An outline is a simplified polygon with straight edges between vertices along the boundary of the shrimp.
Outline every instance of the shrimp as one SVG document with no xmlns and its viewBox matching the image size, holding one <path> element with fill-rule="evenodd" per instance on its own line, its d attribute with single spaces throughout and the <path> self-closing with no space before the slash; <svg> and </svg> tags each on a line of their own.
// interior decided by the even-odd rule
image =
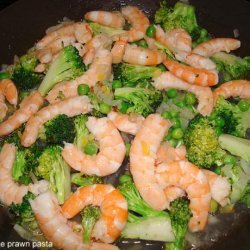
<svg viewBox="0 0 250 250">
<path fill-rule="evenodd" d="M 123 57 L 123 61 L 124 61 L 131 64 L 142 65 L 156 65 L 162 63 L 165 57 L 162 53 L 158 51 L 154 51 L 147 48 L 143 48 L 135 45 L 131 45 L 127 44 L 125 48 L 125 52 Z"/>
<path fill-rule="evenodd" d="M 244 80 L 235 80 L 231 81 L 224 83 L 214 90 L 213 94 L 214 98 L 214 103 L 215 105 L 219 96 L 223 96 L 226 99 L 232 96 L 234 97 L 238 97 L 248 99 L 250 99 L 250 81 Z"/>
<path fill-rule="evenodd" d="M 180 197 L 186 196 L 186 194 L 184 190 L 176 186 L 169 186 L 164 189 L 165 196 L 167 197 L 169 203 Z"/>
<path fill-rule="evenodd" d="M 213 109 L 213 93 L 210 88 L 211 87 L 204 87 L 196 85 L 192 85 L 178 78 L 171 73 L 169 72 L 163 72 L 160 76 L 153 78 L 153 82 L 152 83 L 154 87 L 161 90 L 164 89 L 171 88 L 175 88 L 180 90 L 184 90 L 195 94 L 197 98 L 199 103 L 197 107 L 197 110 L 204 116 L 210 115 Z"/>
<path fill-rule="evenodd" d="M 137 41 L 138 40 L 143 39 L 143 38 L 145 34 L 146 30 L 150 24 L 150 23 L 148 19 L 144 13 L 137 7 L 133 6 L 127 6 L 121 8 L 121 12 L 122 14 L 129 23 L 130 23 L 132 27 L 126 34 L 129 42 Z"/>
<path fill-rule="evenodd" d="M 86 20 L 98 23 L 102 25 L 108 26 L 114 28 L 123 28 L 123 27 L 125 24 L 125 20 L 122 15 L 119 11 L 107 12 L 109 11 L 102 11 L 98 10 L 100 11 L 93 11 L 87 12 L 84 16 L 84 17 Z"/>
<path fill-rule="evenodd" d="M 80 188 L 66 200 L 62 207 L 62 212 L 66 218 L 71 218 L 78 214 L 83 208 L 89 205 L 99 206 L 102 214 L 100 218 L 96 223 L 93 230 L 92 236 L 106 243 L 112 243 L 120 234 L 126 223 L 128 214 L 128 209 L 126 200 L 120 192 L 119 190 L 108 184 L 96 184 Z"/>
<path fill-rule="evenodd" d="M 122 61 L 125 51 L 125 50 L 127 43 L 127 38 L 125 37 L 120 37 L 118 41 L 117 40 L 111 50 L 112 55 L 113 59 L 112 63 L 115 64 L 120 63 Z"/>
<path fill-rule="evenodd" d="M 85 46 L 80 43 L 74 42 L 76 43 L 72 43 L 72 47 L 73 46 L 78 50 L 79 54 L 81 57 L 86 53 L 86 49 Z"/>
<path fill-rule="evenodd" d="M 191 163 L 187 161 L 175 161 L 166 164 L 166 163 L 161 164 L 157 166 L 155 177 L 162 188 L 165 188 L 169 186 L 176 186 L 186 191 L 188 196 L 190 200 L 190 208 L 192 212 L 193 216 L 189 222 L 189 227 L 192 232 L 195 232 L 204 229 L 206 225 L 208 217 L 208 212 L 210 207 L 211 197 L 210 189 L 208 181 L 203 171 Z"/>
<path fill-rule="evenodd" d="M 130 170 L 133 177 L 134 182 L 139 192 L 143 198 L 149 205 L 155 209 L 160 210 L 166 209 L 168 205 L 168 201 L 165 195 L 163 189 L 159 185 L 155 177 L 155 168 L 156 154 L 161 142 L 161 141 L 171 125 L 171 123 L 163 118 L 158 114 L 152 114 L 147 117 L 143 123 L 141 129 L 137 133 L 132 143 L 130 151 Z"/>
<path fill-rule="evenodd" d="M 21 143 L 24 147 L 28 147 L 32 145 L 36 140 L 38 136 L 39 130 L 40 129 L 42 128 L 43 124 L 52 119 L 58 115 L 63 114 L 67 115 L 68 117 L 72 117 L 81 114 L 85 114 L 91 111 L 92 107 L 92 106 L 88 97 L 86 96 L 76 96 L 78 97 L 69 98 L 57 103 L 49 105 L 43 108 L 31 117 L 28 121 L 26 125 L 21 139 Z"/>
<path fill-rule="evenodd" d="M 44 48 L 40 49 L 37 49 L 35 52 L 36 56 L 40 62 L 41 63 L 46 64 L 51 62 L 53 58 L 53 56 L 52 52 L 50 48 Z"/>
<path fill-rule="evenodd" d="M 44 100 L 40 93 L 37 91 L 35 91 L 25 98 L 20 104 L 20 105 L 19 109 L 14 112 L 15 113 L 10 116 L 9 116 L 7 120 L 6 120 L 0 124 L 0 136 L 7 135 L 9 134 L 19 127 L 24 123 L 34 114 L 38 111 L 43 104 Z"/>
<path fill-rule="evenodd" d="M 82 75 L 73 80 L 60 83 L 55 86 L 48 94 L 46 98 L 50 103 L 54 103 L 60 101 L 60 96 L 64 96 L 64 98 L 72 97 L 78 95 L 77 90 L 77 88 L 79 85 L 84 83 L 91 87 L 92 87 L 99 81 L 105 81 L 109 79 L 110 79 L 111 75 L 112 65 L 112 55 L 109 51 L 104 49 L 99 49 L 96 54 L 93 62 L 88 70 Z"/>
<path fill-rule="evenodd" d="M 56 39 L 46 46 L 46 49 L 49 49 L 52 54 L 53 55 L 57 54 L 59 52 L 65 47 L 69 45 L 71 45 L 76 42 L 76 40 L 74 36 L 63 36 L 65 37 L 60 37 Z"/>
<path fill-rule="evenodd" d="M 35 67 L 34 72 L 40 73 L 44 72 L 46 68 L 46 64 L 42 63 L 40 63 Z"/>
<path fill-rule="evenodd" d="M 17 105 L 18 95 L 16 87 L 14 83 L 9 79 L 2 79 L 4 80 L 0 80 L 0 119 L 1 119 L 5 118 L 8 108 L 6 104 L 5 103 L 5 97 L 9 103 L 15 106 Z"/>
<path fill-rule="evenodd" d="M 97 243 L 93 242 L 88 245 L 83 243 L 81 235 L 73 231 L 69 221 L 65 217 L 62 212 L 62 210 L 58 203 L 57 199 L 54 193 L 50 191 L 48 191 L 39 195 L 33 200 L 29 201 L 34 214 L 40 228 L 44 235 L 46 239 L 53 243 L 53 246 L 58 249 L 71 250 L 118 250 L 117 247 L 109 244 L 101 243 Z"/>
<path fill-rule="evenodd" d="M 20 185 L 13 180 L 12 177 L 12 168 L 15 160 L 16 150 L 15 146 L 12 144 L 5 143 L 0 154 L 0 200 L 3 204 L 8 206 L 12 203 L 21 203 L 22 201 L 23 196 L 29 191 L 34 192 L 32 193 L 38 194 L 47 190 L 49 186 L 48 182 L 43 180 L 38 182 L 34 184 L 29 184 L 28 186 L 24 185 Z"/>
<path fill-rule="evenodd" d="M 195 68 L 205 69 L 208 70 L 216 70 L 216 64 L 210 59 L 206 57 L 193 53 L 189 53 L 184 60 L 186 63 Z"/>
<path fill-rule="evenodd" d="M 121 131 L 132 135 L 136 135 L 136 134 L 139 130 L 141 128 L 142 124 L 145 119 L 143 116 L 136 114 L 129 114 L 129 115 L 111 111 L 107 116 L 109 120 L 111 120 L 117 129 Z"/>
<path fill-rule="evenodd" d="M 115 172 L 121 165 L 125 156 L 126 151 L 124 142 L 119 132 L 113 124 L 108 118 L 101 118 L 89 117 L 87 123 L 86 121 L 86 126 L 99 142 L 100 144 L 99 153 L 94 156 L 90 156 L 85 154 L 73 144 L 66 143 L 62 153 L 64 159 L 71 167 L 88 175 L 106 176 Z"/>
<path fill-rule="evenodd" d="M 230 52 L 231 50 L 235 50 L 239 48 L 241 46 L 241 42 L 239 40 L 231 38 L 216 38 L 209 40 L 202 43 L 195 47 L 192 52 L 200 55 L 205 57 L 209 57 L 218 52 L 223 51 Z"/>
<path fill-rule="evenodd" d="M 211 71 L 204 69 L 199 69 L 184 65 L 175 61 L 168 59 L 166 59 L 163 63 L 168 69 L 169 71 L 186 82 L 202 86 L 213 86 L 217 84 L 218 82 L 218 73 L 215 71 Z"/>
</svg>

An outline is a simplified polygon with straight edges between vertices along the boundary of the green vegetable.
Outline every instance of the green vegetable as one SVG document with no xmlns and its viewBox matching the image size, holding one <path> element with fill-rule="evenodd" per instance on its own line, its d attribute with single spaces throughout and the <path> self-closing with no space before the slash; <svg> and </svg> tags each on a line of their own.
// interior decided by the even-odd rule
<svg viewBox="0 0 250 250">
<path fill-rule="evenodd" d="M 188 92 L 187 94 L 186 92 L 185 101 L 187 105 L 194 105 L 197 101 L 196 96 L 192 93 Z"/>
<path fill-rule="evenodd" d="M 104 114 L 108 114 L 111 110 L 111 106 L 105 103 L 100 103 L 99 107 L 99 111 Z"/>
<path fill-rule="evenodd" d="M 74 79 L 75 78 L 82 74 L 85 70 L 86 69 L 81 57 L 80 56 L 78 51 L 74 46 L 70 45 L 63 48 L 56 59 L 52 62 L 41 84 L 38 89 L 38 90 L 41 94 L 41 95 L 45 96 L 50 89 L 56 84 L 62 81 Z"/>
<path fill-rule="evenodd" d="M 156 29 L 154 25 L 153 24 L 149 26 L 146 31 L 146 35 L 149 37 L 153 38 L 154 37 L 156 33 Z"/>
<path fill-rule="evenodd" d="M 112 89 L 121 88 L 122 86 L 122 82 L 119 80 L 114 80 L 112 83 Z"/>
<path fill-rule="evenodd" d="M 215 200 L 212 199 L 210 205 L 209 213 L 210 212 L 211 213 L 215 213 L 218 209 L 219 205 L 218 204 Z"/>
<path fill-rule="evenodd" d="M 172 134 L 173 139 L 181 139 L 183 137 L 183 133 L 184 134 L 182 129 L 180 128 L 176 128 L 172 131 L 171 135 Z"/>
<path fill-rule="evenodd" d="M 86 84 L 80 84 L 77 89 L 78 95 L 82 96 L 83 95 L 87 95 L 89 93 L 90 89 L 88 85 Z"/>
<path fill-rule="evenodd" d="M 176 89 L 172 88 L 168 89 L 166 92 L 168 97 L 171 98 L 175 98 L 176 97 L 178 93 Z"/>
<path fill-rule="evenodd" d="M 10 74 L 7 72 L 0 72 L 0 80 L 7 79 L 11 78 L 10 77 Z"/>
<path fill-rule="evenodd" d="M 86 176 L 82 173 L 75 173 L 71 175 L 71 181 L 72 183 L 83 187 L 95 184 L 102 184 L 103 182 L 101 178 L 102 177 L 94 176 Z"/>
<path fill-rule="evenodd" d="M 87 144 L 84 149 L 84 153 L 90 155 L 96 155 L 98 151 L 98 146 L 97 148 L 96 144 L 92 143 L 87 143 Z"/>
<path fill-rule="evenodd" d="M 147 42 L 143 39 L 140 40 L 136 42 L 135 43 L 139 46 L 143 48 L 148 48 L 148 46 Z"/>
<path fill-rule="evenodd" d="M 240 200 L 242 202 L 246 204 L 249 209 L 250 207 L 250 181 L 249 181 L 245 189 L 244 188 L 244 193 Z"/>
<path fill-rule="evenodd" d="M 248 100 L 240 100 L 238 104 L 239 108 L 242 112 L 244 112 L 249 110 L 250 104 Z"/>
</svg>

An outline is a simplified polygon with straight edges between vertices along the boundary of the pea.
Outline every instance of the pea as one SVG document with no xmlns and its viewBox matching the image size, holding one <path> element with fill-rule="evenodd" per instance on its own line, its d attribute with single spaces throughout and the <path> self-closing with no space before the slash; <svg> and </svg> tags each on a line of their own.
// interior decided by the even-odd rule
<svg viewBox="0 0 250 250">
<path fill-rule="evenodd" d="M 132 182 L 132 179 L 130 175 L 126 174 L 125 174 L 119 177 L 119 183 L 122 184 L 129 182 Z"/>
<path fill-rule="evenodd" d="M 173 111 L 175 110 L 171 111 L 170 112 L 170 113 L 173 119 L 174 118 L 178 118 L 179 116 L 179 111 Z"/>
<path fill-rule="evenodd" d="M 129 108 L 129 104 L 126 102 L 122 101 L 120 105 L 119 110 L 120 112 L 125 114 L 126 113 L 128 108 Z"/>
<path fill-rule="evenodd" d="M 168 97 L 171 98 L 175 98 L 177 95 L 177 90 L 173 88 L 171 88 L 166 91 Z"/>
<path fill-rule="evenodd" d="M 90 89 L 88 85 L 86 84 L 80 84 L 77 89 L 77 91 L 80 96 L 85 95 L 87 95 L 89 93 Z"/>
<path fill-rule="evenodd" d="M 215 125 L 218 127 L 223 127 L 225 125 L 225 121 L 222 117 L 218 116 L 215 121 Z"/>
<path fill-rule="evenodd" d="M 184 100 L 180 100 L 180 101 L 175 102 L 175 105 L 181 108 L 184 108 L 186 105 Z"/>
<path fill-rule="evenodd" d="M 159 66 L 158 64 L 158 68 L 162 71 L 166 71 L 167 69 L 166 68 L 163 64 L 160 64 Z"/>
<path fill-rule="evenodd" d="M 216 174 L 220 175 L 221 173 L 221 167 L 216 167 L 214 171 Z"/>
<path fill-rule="evenodd" d="M 208 116 L 208 119 L 211 121 L 216 119 L 217 115 L 217 113 L 216 112 L 212 112 L 210 116 Z"/>
<path fill-rule="evenodd" d="M 243 112 L 247 111 L 249 109 L 250 105 L 248 101 L 246 100 L 241 100 L 238 104 L 239 109 Z"/>
<path fill-rule="evenodd" d="M 210 207 L 209 212 L 214 213 L 218 210 L 218 203 L 214 200 L 212 199 L 210 203 Z"/>
<path fill-rule="evenodd" d="M 126 156 L 129 156 L 131 145 L 130 143 L 126 143 L 125 145 L 126 149 Z"/>
<path fill-rule="evenodd" d="M 233 166 L 236 162 L 237 161 L 235 157 L 231 155 L 226 155 L 224 159 L 223 158 L 223 163 L 226 164 L 233 164 Z"/>
<path fill-rule="evenodd" d="M 115 89 L 123 87 L 122 86 L 122 82 L 119 80 L 113 80 L 112 85 L 112 89 Z"/>
<path fill-rule="evenodd" d="M 177 140 L 173 139 L 172 139 L 168 141 L 169 143 L 172 147 L 176 147 L 177 145 Z"/>
<path fill-rule="evenodd" d="M 221 127 L 216 127 L 215 130 L 216 135 L 219 136 L 222 134 L 222 130 Z"/>
<path fill-rule="evenodd" d="M 0 72 L 0 80 L 6 79 L 10 78 L 10 74 L 7 72 Z"/>
<path fill-rule="evenodd" d="M 99 111 L 104 114 L 108 114 L 110 112 L 111 108 L 111 106 L 105 103 L 101 103 L 99 106 Z"/>
<path fill-rule="evenodd" d="M 175 118 L 171 120 L 173 125 L 171 126 L 174 128 L 180 128 L 181 127 L 181 123 L 180 119 L 176 118 Z"/>
<path fill-rule="evenodd" d="M 153 24 L 149 26 L 146 31 L 146 35 L 149 37 L 154 37 L 156 32 L 156 29 L 154 25 Z"/>
<path fill-rule="evenodd" d="M 196 96 L 192 93 L 188 92 L 185 96 L 185 100 L 186 104 L 188 104 L 192 105 L 196 103 Z"/>
<path fill-rule="evenodd" d="M 165 111 L 162 113 L 162 117 L 165 119 L 171 119 L 172 117 L 172 115 L 170 111 Z"/>
<path fill-rule="evenodd" d="M 141 41 L 140 39 L 137 43 L 137 45 L 144 48 L 148 48 L 148 46 L 147 42 L 143 39 Z"/>
<path fill-rule="evenodd" d="M 98 150 L 97 146 L 93 143 L 87 143 L 85 147 L 84 148 L 84 152 L 89 155 L 93 155 L 97 154 Z"/>
<path fill-rule="evenodd" d="M 172 132 L 172 138 L 175 139 L 181 139 L 182 138 L 184 134 L 182 129 L 180 128 L 175 128 Z"/>
</svg>

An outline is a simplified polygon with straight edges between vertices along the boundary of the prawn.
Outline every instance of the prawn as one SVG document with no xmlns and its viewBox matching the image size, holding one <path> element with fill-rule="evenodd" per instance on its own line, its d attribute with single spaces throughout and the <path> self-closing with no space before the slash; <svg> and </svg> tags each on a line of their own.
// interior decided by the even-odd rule
<svg viewBox="0 0 250 250">
<path fill-rule="evenodd" d="M 112 63 L 115 64 L 120 63 L 122 61 L 125 51 L 125 50 L 127 43 L 127 38 L 125 37 L 120 37 L 119 40 L 117 40 L 111 50 L 112 56 L 113 58 Z"/>
<path fill-rule="evenodd" d="M 29 201 L 34 214 L 40 228 L 44 235 L 46 239 L 53 243 L 53 246 L 59 249 L 70 250 L 118 250 L 117 247 L 109 244 L 101 243 L 97 243 L 93 242 L 88 245 L 83 243 L 81 235 L 73 231 L 69 221 L 65 217 L 62 212 L 62 210 L 58 203 L 57 199 L 54 193 L 50 191 L 48 191 L 39 195 L 33 200 Z"/>
<path fill-rule="evenodd" d="M 4 79 L 0 81 L 0 119 L 1 119 L 5 118 L 8 108 L 6 104 L 5 103 L 5 97 L 9 103 L 15 106 L 17 105 L 18 95 L 16 87 L 12 80 L 8 79 Z"/>
<path fill-rule="evenodd" d="M 121 165 L 125 156 L 126 151 L 124 142 L 119 132 L 113 124 L 108 118 L 101 118 L 89 117 L 86 125 L 89 130 L 100 143 L 100 149 L 98 154 L 94 156 L 90 156 L 85 154 L 79 149 L 74 145 L 69 143 L 65 143 L 65 146 L 62 152 L 62 156 L 67 163 L 73 168 L 78 171 L 80 171 L 88 175 L 106 176 L 115 172 Z"/>
<path fill-rule="evenodd" d="M 218 82 L 218 73 L 215 71 L 211 71 L 204 69 L 199 69 L 184 65 L 175 61 L 168 59 L 166 59 L 163 63 L 168 69 L 169 71 L 186 82 L 202 86 L 213 86 L 217 84 Z"/>
<path fill-rule="evenodd" d="M 111 111 L 107 116 L 109 120 L 111 120 L 117 129 L 121 131 L 132 135 L 136 135 L 136 134 L 140 129 L 145 118 L 143 116 L 136 114 L 124 114 L 113 111 Z"/>
<path fill-rule="evenodd" d="M 169 203 L 180 197 L 186 196 L 186 194 L 184 190 L 176 186 L 169 186 L 164 189 L 164 193 L 167 198 Z"/>
<path fill-rule="evenodd" d="M 41 63 L 46 64 L 51 62 L 53 58 L 53 56 L 52 52 L 50 48 L 44 48 L 40 49 L 37 49 L 35 52 L 36 56 L 40 62 Z"/>
<path fill-rule="evenodd" d="M 234 97 L 238 97 L 248 99 L 250 99 L 250 81 L 244 80 L 234 80 L 222 84 L 217 88 L 215 89 L 213 93 L 214 99 L 214 104 L 216 104 L 218 97 L 221 96 L 225 98 L 226 99 L 232 96 Z"/>
<path fill-rule="evenodd" d="M 143 39 L 143 38 L 145 34 L 146 30 L 150 24 L 149 20 L 148 19 L 144 13 L 137 7 L 133 6 L 126 6 L 121 8 L 121 12 L 122 14 L 125 18 L 131 25 L 132 27 L 126 34 L 127 37 L 129 42 L 133 42 L 138 40 Z"/>
<path fill-rule="evenodd" d="M 34 184 L 29 184 L 28 186 L 24 185 L 21 185 L 15 182 L 12 178 L 12 168 L 15 160 L 16 150 L 15 146 L 12 144 L 5 143 L 1 151 L 0 156 L 0 200 L 4 205 L 8 206 L 12 203 L 16 204 L 21 203 L 24 196 L 28 191 L 35 193 L 33 194 L 38 194 L 47 190 L 49 186 L 48 182 L 43 180 L 40 181 Z"/>
<path fill-rule="evenodd" d="M 156 154 L 162 140 L 171 125 L 170 121 L 164 119 L 158 114 L 150 114 L 145 120 L 142 125 L 140 130 L 137 133 L 132 143 L 130 151 L 130 169 L 135 185 L 142 197 L 149 205 L 155 209 L 160 210 L 166 209 L 168 206 L 168 201 L 164 193 L 164 191 L 157 182 L 155 175 L 155 168 Z"/>
<path fill-rule="evenodd" d="M 135 45 L 131 45 L 127 44 L 125 48 L 125 52 L 123 57 L 123 61 L 124 61 L 131 64 L 142 65 L 156 65 L 162 63 L 165 58 L 164 54 L 158 51 L 154 51 L 150 49 L 146 48 L 143 48 Z"/>
<path fill-rule="evenodd" d="M 125 20 L 121 13 L 118 11 L 109 12 L 107 11 L 102 11 L 98 10 L 100 11 L 93 11 L 87 12 L 84 16 L 84 17 L 86 20 L 98 23 L 102 25 L 108 26 L 114 28 L 123 28 L 123 27 L 125 24 Z"/>
<path fill-rule="evenodd" d="M 213 93 L 210 88 L 211 87 L 204 87 L 196 85 L 192 85 L 182 80 L 175 76 L 170 72 L 163 72 L 160 76 L 153 78 L 153 80 L 152 85 L 156 88 L 160 90 L 170 88 L 175 88 L 180 90 L 184 90 L 192 93 L 196 95 L 197 98 L 199 103 L 197 107 L 197 110 L 204 116 L 210 115 L 213 109 Z"/>
<path fill-rule="evenodd" d="M 188 196 L 190 200 L 190 208 L 192 212 L 193 216 L 189 222 L 189 227 L 192 232 L 200 231 L 204 229 L 207 223 L 208 216 L 208 212 L 210 207 L 211 197 L 209 183 L 203 171 L 191 163 L 187 161 L 175 161 L 168 163 L 163 163 L 157 166 L 155 177 L 162 189 L 171 186 L 176 186 L 186 191 Z"/>
<path fill-rule="evenodd" d="M 65 98 L 76 96 L 78 95 L 77 91 L 77 87 L 81 84 L 86 83 L 89 87 L 93 87 L 98 81 L 103 81 L 107 80 L 111 77 L 112 63 L 112 55 L 109 51 L 104 49 L 99 49 L 96 54 L 93 62 L 88 70 L 82 75 L 71 81 L 68 81 L 57 84 L 48 94 L 46 98 L 50 103 L 54 103 L 60 101 L 60 96 L 63 96 Z"/>
<path fill-rule="evenodd" d="M 120 234 L 126 223 L 128 214 L 128 208 L 126 200 L 120 192 L 119 190 L 108 184 L 97 184 L 88 186 L 85 187 L 81 187 L 66 200 L 62 207 L 62 212 L 66 218 L 71 218 L 78 214 L 83 208 L 89 205 L 100 206 L 101 213 L 101 217 L 96 223 L 93 230 L 92 235 L 93 237 L 102 241 L 106 243 L 113 243 Z"/>
<path fill-rule="evenodd" d="M 67 115 L 68 117 L 72 117 L 81 114 L 85 114 L 91 111 L 92 107 L 92 106 L 88 97 L 86 96 L 76 96 L 78 97 L 69 98 L 57 103 L 49 105 L 43 108 L 32 116 L 28 121 L 26 125 L 21 139 L 21 143 L 24 147 L 28 147 L 32 145 L 36 140 L 38 136 L 39 130 L 40 129 L 42 128 L 43 124 L 52 119 L 58 115 L 63 114 Z"/>
<path fill-rule="evenodd" d="M 37 91 L 35 91 L 25 98 L 20 104 L 20 105 L 19 109 L 14 112 L 15 113 L 10 116 L 9 116 L 7 120 L 6 120 L 0 124 L 0 136 L 7 135 L 9 134 L 19 127 L 24 123 L 34 114 L 38 111 L 43 104 L 44 100 L 40 93 Z"/>
<path fill-rule="evenodd" d="M 210 40 L 209 40 L 202 43 L 195 47 L 192 52 L 196 54 L 198 54 L 205 57 L 209 57 L 218 52 L 223 51 L 230 52 L 231 50 L 235 50 L 239 48 L 241 46 L 241 42 L 239 40 L 231 38 L 215 38 Z"/>
</svg>

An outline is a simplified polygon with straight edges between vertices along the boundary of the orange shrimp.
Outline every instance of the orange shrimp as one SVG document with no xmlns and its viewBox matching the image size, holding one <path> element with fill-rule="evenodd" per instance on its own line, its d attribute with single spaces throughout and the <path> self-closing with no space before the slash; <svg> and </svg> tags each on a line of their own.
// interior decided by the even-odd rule
<svg viewBox="0 0 250 250">
<path fill-rule="evenodd" d="M 125 156 L 126 151 L 124 142 L 119 132 L 116 128 L 111 121 L 106 118 L 101 118 L 89 117 L 87 123 L 86 121 L 86 126 L 99 142 L 100 144 L 100 150 L 97 155 L 91 156 L 85 154 L 73 144 L 66 143 L 62 153 L 64 159 L 71 167 L 88 175 L 92 175 L 105 176 L 114 173 L 121 165 Z"/>
<path fill-rule="evenodd" d="M 111 27 L 116 28 L 123 28 L 123 27 L 125 24 L 125 20 L 122 15 L 119 11 L 107 12 L 109 11 L 103 11 L 97 10 L 99 11 L 93 11 L 87 12 L 84 16 L 85 19 L 90 21 L 98 23 L 102 25 Z"/>
<path fill-rule="evenodd" d="M 186 82 L 202 86 L 213 86 L 217 84 L 218 82 L 218 73 L 215 71 L 211 71 L 204 69 L 199 69 L 184 65 L 175 61 L 168 59 L 166 59 L 163 63 L 168 69 L 169 71 Z"/>
<path fill-rule="evenodd" d="M 126 199 L 122 195 L 119 190 L 110 185 L 104 184 L 97 184 L 80 188 L 66 200 L 62 207 L 62 212 L 66 218 L 72 218 L 81 211 L 84 207 L 89 205 L 100 206 L 101 212 L 102 213 L 100 219 L 96 223 L 93 230 L 92 235 L 95 239 L 99 239 L 106 243 L 111 243 L 119 236 L 127 221 L 128 211 Z"/>
<path fill-rule="evenodd" d="M 248 99 L 250 99 L 250 81 L 244 80 L 234 80 L 232 81 L 231 81 L 224 83 L 214 90 L 213 94 L 214 98 L 214 104 L 216 104 L 218 97 L 221 96 L 225 98 L 226 99 L 232 96 L 234 97 L 238 97 Z"/>
<path fill-rule="evenodd" d="M 165 196 L 167 197 L 169 203 L 180 197 L 186 196 L 186 194 L 184 190 L 176 186 L 169 186 L 164 189 Z"/>
<path fill-rule="evenodd" d="M 103 243 L 91 242 L 90 245 L 84 244 L 82 242 L 82 236 L 73 230 L 70 224 L 72 224 L 65 217 L 62 212 L 61 208 L 58 203 L 57 199 L 54 193 L 50 191 L 47 191 L 37 196 L 34 200 L 30 200 L 30 204 L 33 211 L 38 224 L 46 239 L 53 243 L 53 246 L 58 249 L 71 250 L 118 250 L 118 248 L 112 245 Z"/>
<path fill-rule="evenodd" d="M 241 42 L 239 40 L 231 38 L 216 38 L 209 40 L 202 43 L 195 47 L 192 52 L 203 56 L 205 57 L 209 57 L 218 52 L 223 51 L 230 52 L 231 50 L 235 50 L 239 48 L 241 46 Z"/>
<path fill-rule="evenodd" d="M 121 36 L 115 43 L 111 50 L 112 55 L 113 59 L 112 63 L 115 64 L 120 63 L 122 61 L 125 51 L 125 50 L 127 43 L 127 37 L 123 37 Z"/>
<path fill-rule="evenodd" d="M 187 161 L 174 161 L 174 162 L 159 164 L 156 170 L 156 178 L 159 184 L 163 188 L 170 186 L 176 186 L 186 191 L 188 196 L 190 200 L 190 208 L 194 216 L 189 220 L 189 227 L 192 232 L 195 232 L 204 229 L 207 223 L 208 216 L 208 212 L 210 207 L 211 197 L 210 189 L 208 181 L 203 171 L 191 163 Z"/>
<path fill-rule="evenodd" d="M 206 57 L 193 53 L 189 53 L 185 58 L 184 61 L 191 66 L 195 68 L 197 68 L 209 70 L 216 70 L 216 64 L 210 59 Z"/>
</svg>

